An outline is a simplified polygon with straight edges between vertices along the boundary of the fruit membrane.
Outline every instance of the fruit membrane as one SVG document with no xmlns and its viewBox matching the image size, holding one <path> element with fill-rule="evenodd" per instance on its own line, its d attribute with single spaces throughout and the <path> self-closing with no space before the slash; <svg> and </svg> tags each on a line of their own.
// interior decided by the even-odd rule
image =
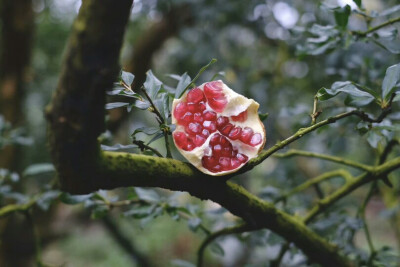
<svg viewBox="0 0 400 267">
<path fill-rule="evenodd" d="M 262 149 L 266 141 L 266 136 L 264 126 L 260 120 L 258 114 L 259 104 L 252 99 L 249 99 L 235 92 L 220 80 L 206 83 L 187 92 L 179 99 L 174 99 L 172 109 L 172 123 L 176 124 L 176 128 L 173 134 L 173 139 L 176 146 L 182 155 L 192 164 L 198 169 L 204 173 L 211 175 L 218 176 L 224 175 L 238 171 L 242 167 L 251 159 L 257 156 Z"/>
</svg>

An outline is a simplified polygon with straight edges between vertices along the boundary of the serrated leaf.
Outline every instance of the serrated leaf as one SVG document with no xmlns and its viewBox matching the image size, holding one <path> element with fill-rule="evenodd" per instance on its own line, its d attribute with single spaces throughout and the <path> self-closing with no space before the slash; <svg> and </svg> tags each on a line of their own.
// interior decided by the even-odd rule
<svg viewBox="0 0 400 267">
<path fill-rule="evenodd" d="M 53 172 L 55 171 L 54 165 L 50 163 L 41 163 L 39 164 L 34 164 L 29 166 L 24 170 L 23 175 L 24 176 L 30 176 L 37 175 L 42 173 Z"/>
<path fill-rule="evenodd" d="M 178 84 L 175 91 L 175 98 L 180 98 L 183 93 L 188 85 L 191 83 L 191 79 L 189 75 L 185 72 L 182 76 L 180 76 Z"/>
<path fill-rule="evenodd" d="M 130 86 L 131 86 L 132 82 L 133 84 L 134 78 L 135 76 L 131 73 L 123 71 L 122 70 L 121 77 L 122 81 L 126 84 Z"/>
<path fill-rule="evenodd" d="M 396 64 L 387 68 L 385 76 L 382 85 L 382 98 L 386 101 L 390 99 L 391 94 L 395 91 L 397 87 L 396 86 L 400 79 L 400 64 Z"/>
<path fill-rule="evenodd" d="M 136 148 L 139 146 L 133 144 L 129 145 L 126 145 L 116 144 L 112 146 L 102 145 L 101 144 L 101 149 L 104 151 L 116 151 L 129 149 Z"/>
<path fill-rule="evenodd" d="M 345 29 L 347 26 L 349 17 L 351 13 L 351 7 L 348 5 L 344 6 L 344 7 L 334 11 L 334 15 L 336 23 L 340 28 Z"/>
<path fill-rule="evenodd" d="M 155 77 L 151 70 L 150 69 L 147 73 L 146 80 L 144 84 L 143 83 L 144 87 L 151 99 L 155 99 L 157 95 L 161 88 L 162 83 L 159 79 Z"/>
<path fill-rule="evenodd" d="M 121 102 L 114 102 L 112 103 L 108 103 L 105 105 L 105 109 L 111 109 L 127 106 L 129 106 L 129 103 Z"/>
<path fill-rule="evenodd" d="M 159 202 L 161 198 L 160 197 L 156 191 L 149 189 L 145 189 L 137 187 L 136 186 L 135 190 L 139 198 L 139 199 L 150 202 L 154 203 L 155 202 Z"/>
</svg>

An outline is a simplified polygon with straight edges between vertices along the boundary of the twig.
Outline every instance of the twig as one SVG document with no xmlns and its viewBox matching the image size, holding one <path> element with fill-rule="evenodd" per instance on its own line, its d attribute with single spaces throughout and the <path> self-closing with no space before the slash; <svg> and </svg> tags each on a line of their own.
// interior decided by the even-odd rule
<svg viewBox="0 0 400 267">
<path fill-rule="evenodd" d="M 151 151 L 159 157 L 163 157 L 163 155 L 157 150 L 148 145 L 147 145 L 142 141 L 134 140 L 132 143 L 136 145 L 138 145 L 138 146 L 141 151 L 145 150 L 149 150 Z"/>
<path fill-rule="evenodd" d="M 363 37 L 369 34 L 382 28 L 390 25 L 400 21 L 400 17 L 393 19 L 389 19 L 389 20 L 383 23 L 373 27 L 365 31 L 352 31 L 351 33 L 358 36 Z"/>
<path fill-rule="evenodd" d="M 165 121 L 163 117 L 157 108 L 148 94 L 144 88 L 143 87 L 141 88 L 143 92 L 148 100 L 153 110 L 151 111 L 156 114 L 157 118 L 157 120 L 160 125 L 165 124 Z"/>
<path fill-rule="evenodd" d="M 334 156 L 317 153 L 311 152 L 292 149 L 284 153 L 278 153 L 274 155 L 276 157 L 283 158 L 295 156 L 300 156 L 317 158 L 326 160 L 334 162 L 352 167 L 362 170 L 366 171 L 370 171 L 374 168 L 373 167 L 360 163 L 350 160 Z"/>
<path fill-rule="evenodd" d="M 168 136 L 168 131 L 165 130 L 163 131 L 165 143 L 166 149 L 166 157 L 168 158 L 172 158 L 171 150 L 170 148 Z"/>
<path fill-rule="evenodd" d="M 314 185 L 318 184 L 321 182 L 331 178 L 339 176 L 344 178 L 347 181 L 351 180 L 353 177 L 348 171 L 341 169 L 337 170 L 336 170 L 329 172 L 324 173 L 305 182 L 296 187 L 287 193 L 283 195 L 274 201 L 274 203 L 277 203 L 288 198 L 289 197 Z"/>
<path fill-rule="evenodd" d="M 248 231 L 255 230 L 256 229 L 252 227 L 247 224 L 241 224 L 236 226 L 225 228 L 211 234 L 204 240 L 199 248 L 198 252 L 197 267 L 202 267 L 203 265 L 203 260 L 204 252 L 208 244 L 209 244 L 217 238 L 221 236 L 231 234 L 240 233 Z"/>
<path fill-rule="evenodd" d="M 310 115 L 312 120 L 311 123 L 311 125 L 314 125 L 315 124 L 318 117 L 322 112 L 323 111 L 317 111 L 317 108 L 318 98 L 316 95 L 314 98 L 313 106 L 313 110 L 311 115 Z"/>
<path fill-rule="evenodd" d="M 36 199 L 33 199 L 27 203 L 21 204 L 10 204 L 5 206 L 0 209 L 0 218 L 3 217 L 7 216 L 15 212 L 25 212 L 31 208 L 36 202 Z"/>
</svg>

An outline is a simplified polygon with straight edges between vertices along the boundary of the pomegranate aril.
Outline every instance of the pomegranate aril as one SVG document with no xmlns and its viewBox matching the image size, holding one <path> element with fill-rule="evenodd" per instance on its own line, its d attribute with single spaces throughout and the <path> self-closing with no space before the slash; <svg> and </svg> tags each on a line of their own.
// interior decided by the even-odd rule
<svg viewBox="0 0 400 267">
<path fill-rule="evenodd" d="M 204 120 L 211 121 L 215 121 L 217 117 L 216 113 L 212 111 L 207 110 L 203 112 L 203 114 Z"/>
<path fill-rule="evenodd" d="M 230 159 L 227 157 L 220 157 L 219 160 L 219 164 L 220 164 L 222 168 L 226 170 L 230 165 Z"/>
<path fill-rule="evenodd" d="M 251 138 L 250 143 L 251 146 L 255 146 L 259 145 L 262 141 L 262 137 L 260 133 L 258 133 L 254 134 Z"/>
<path fill-rule="evenodd" d="M 232 146 L 231 144 L 227 138 L 223 136 L 221 136 L 220 139 L 220 144 L 224 147 L 230 147 L 232 150 Z"/>
<path fill-rule="evenodd" d="M 173 137 L 177 146 L 183 149 L 187 146 L 188 142 L 186 134 L 183 132 L 174 132 Z"/>
<path fill-rule="evenodd" d="M 242 163 L 243 163 L 247 162 L 248 158 L 246 155 L 239 153 L 236 155 L 236 158 Z"/>
<path fill-rule="evenodd" d="M 231 130 L 233 129 L 233 125 L 230 123 L 227 124 L 227 125 L 223 127 L 220 131 L 223 135 L 228 136 Z"/>
<path fill-rule="evenodd" d="M 195 88 L 191 90 L 190 90 L 187 95 L 187 101 L 189 102 L 196 103 L 200 103 L 198 102 L 203 101 L 205 96 L 204 95 L 203 91 L 199 88 Z"/>
<path fill-rule="evenodd" d="M 237 157 L 236 156 L 238 152 L 238 151 L 235 147 L 232 151 L 232 152 L 231 156 L 233 157 Z"/>
<path fill-rule="evenodd" d="M 247 118 L 247 110 L 246 110 L 242 112 L 236 116 L 231 116 L 231 118 L 233 121 L 244 122 Z"/>
<path fill-rule="evenodd" d="M 222 112 L 226 106 L 227 105 L 227 101 L 225 97 L 221 98 L 215 98 L 209 99 L 209 106 L 214 110 L 218 112 Z"/>
<path fill-rule="evenodd" d="M 194 118 L 193 118 L 195 122 L 199 122 L 200 123 L 204 121 L 204 119 L 201 113 L 197 112 L 198 113 L 194 113 Z"/>
<path fill-rule="evenodd" d="M 190 140 L 189 141 L 186 147 L 184 148 L 183 149 L 187 151 L 190 151 L 194 149 L 195 147 L 194 143 Z"/>
<path fill-rule="evenodd" d="M 232 153 L 232 149 L 229 147 L 224 147 L 222 151 L 222 156 L 229 157 L 230 157 Z"/>
<path fill-rule="evenodd" d="M 230 164 L 231 162 L 230 166 L 231 164 L 232 169 L 234 169 L 238 167 L 242 164 L 238 159 L 234 158 L 232 158 Z"/>
<path fill-rule="evenodd" d="M 206 168 L 210 170 L 213 167 L 218 163 L 218 161 L 215 157 L 211 156 L 204 156 L 202 159 L 202 165 Z"/>
<path fill-rule="evenodd" d="M 198 147 L 202 145 L 203 145 L 206 140 L 206 138 L 204 138 L 204 137 L 200 135 L 196 135 L 194 141 L 193 141 L 196 146 Z"/>
<path fill-rule="evenodd" d="M 253 130 L 251 128 L 247 127 L 245 127 L 242 131 L 239 138 L 243 143 L 249 144 L 249 143 L 251 139 L 253 134 Z"/>
<path fill-rule="evenodd" d="M 197 104 L 197 110 L 200 112 L 204 112 L 202 111 L 206 110 L 206 106 L 204 102 L 201 102 Z"/>
<path fill-rule="evenodd" d="M 210 145 L 214 146 L 215 145 L 219 143 L 220 143 L 220 141 L 221 135 L 217 133 L 218 134 L 214 134 L 211 138 L 210 141 Z"/>
<path fill-rule="evenodd" d="M 221 96 L 223 96 L 222 89 L 223 84 L 221 82 L 217 81 L 211 81 L 213 82 L 206 83 L 204 86 L 204 92 L 206 97 L 209 98 Z"/>
<path fill-rule="evenodd" d="M 193 113 L 197 112 L 197 104 L 195 103 L 189 103 L 191 102 L 187 103 L 187 107 L 188 111 L 192 112 Z"/>
<path fill-rule="evenodd" d="M 217 157 L 221 155 L 222 151 L 222 146 L 220 144 L 216 144 L 218 145 L 213 146 L 213 155 Z"/>
<path fill-rule="evenodd" d="M 235 140 L 239 139 L 241 132 L 242 131 L 240 127 L 235 127 L 229 132 L 228 136 L 230 139 Z"/>
<path fill-rule="evenodd" d="M 181 102 L 177 104 L 174 110 L 174 115 L 176 119 L 180 120 L 187 111 L 187 104 L 185 102 Z"/>
<path fill-rule="evenodd" d="M 201 132 L 202 130 L 202 128 L 200 124 L 196 122 L 196 123 L 191 122 L 185 129 L 189 134 L 197 134 Z"/>
<path fill-rule="evenodd" d="M 221 117 L 218 117 L 217 122 L 217 127 L 218 129 L 222 129 L 229 121 L 228 117 L 223 116 L 219 116 Z"/>
<path fill-rule="evenodd" d="M 214 165 L 216 166 L 212 166 L 211 169 L 212 172 L 218 172 L 222 171 L 222 169 L 220 165 Z"/>
<path fill-rule="evenodd" d="M 183 125 L 187 125 L 188 124 L 192 121 L 193 121 L 193 114 L 190 112 L 186 112 L 181 119 L 181 121 L 180 121 Z"/>
<path fill-rule="evenodd" d="M 210 135 L 210 133 L 207 129 L 203 129 L 201 133 L 202 136 L 206 138 Z"/>
<path fill-rule="evenodd" d="M 204 121 L 203 123 L 203 127 L 207 129 L 211 132 L 212 132 L 216 131 L 217 127 L 215 122 L 211 121 Z"/>
</svg>

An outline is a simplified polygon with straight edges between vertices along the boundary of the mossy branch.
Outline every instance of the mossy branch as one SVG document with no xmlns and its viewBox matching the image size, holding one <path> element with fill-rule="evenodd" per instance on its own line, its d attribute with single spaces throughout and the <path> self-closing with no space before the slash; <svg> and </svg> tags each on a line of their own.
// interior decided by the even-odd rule
<svg viewBox="0 0 400 267">
<path fill-rule="evenodd" d="M 35 199 L 23 204 L 10 204 L 0 208 L 0 218 L 5 217 L 16 212 L 26 212 L 36 203 L 36 199 Z"/>
</svg>

